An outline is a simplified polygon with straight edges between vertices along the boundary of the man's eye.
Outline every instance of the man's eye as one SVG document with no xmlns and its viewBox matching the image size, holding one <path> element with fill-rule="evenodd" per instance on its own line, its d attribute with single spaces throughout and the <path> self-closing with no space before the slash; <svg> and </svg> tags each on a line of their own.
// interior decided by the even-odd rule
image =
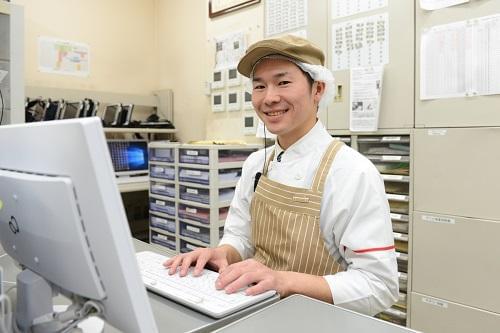
<svg viewBox="0 0 500 333">
<path fill-rule="evenodd" d="M 262 85 L 257 85 L 252 88 L 255 90 L 259 90 L 264 88 L 264 86 Z"/>
<path fill-rule="evenodd" d="M 287 85 L 291 83 L 290 81 L 280 81 L 279 84 L 280 86 Z"/>
</svg>

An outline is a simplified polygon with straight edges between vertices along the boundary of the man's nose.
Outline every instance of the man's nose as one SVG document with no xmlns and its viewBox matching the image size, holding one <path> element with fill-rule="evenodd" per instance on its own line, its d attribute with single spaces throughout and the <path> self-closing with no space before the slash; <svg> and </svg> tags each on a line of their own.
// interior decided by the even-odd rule
<svg viewBox="0 0 500 333">
<path fill-rule="evenodd" d="M 275 87 L 269 86 L 266 90 L 264 101 L 267 104 L 271 104 L 276 103 L 280 101 L 280 97 L 279 93 Z"/>
</svg>

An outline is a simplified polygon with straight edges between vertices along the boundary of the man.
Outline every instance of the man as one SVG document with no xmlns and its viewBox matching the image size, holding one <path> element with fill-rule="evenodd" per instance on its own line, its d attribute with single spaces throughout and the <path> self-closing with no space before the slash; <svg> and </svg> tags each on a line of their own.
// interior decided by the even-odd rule
<svg viewBox="0 0 500 333">
<path fill-rule="evenodd" d="M 221 272 L 215 287 L 231 293 L 248 286 L 246 293 L 252 295 L 273 289 L 283 297 L 296 293 L 305 295 L 367 314 L 373 315 L 389 307 L 397 300 L 398 292 L 397 266 L 388 204 L 381 176 L 371 162 L 355 151 L 330 136 L 317 117 L 318 107 L 327 105 L 333 94 L 333 78 L 330 71 L 324 67 L 324 53 L 305 39 L 291 36 L 260 41 L 250 46 L 238 65 L 238 71 L 253 80 L 252 102 L 255 110 L 269 132 L 278 135 L 275 146 L 252 154 L 244 164 L 225 225 L 224 235 L 218 247 L 211 249 L 201 249 L 174 257 L 165 263 L 172 275 L 180 265 L 180 275 L 184 276 L 191 265 L 195 265 L 194 274 L 200 274 L 206 264 L 214 266 Z"/>
</svg>

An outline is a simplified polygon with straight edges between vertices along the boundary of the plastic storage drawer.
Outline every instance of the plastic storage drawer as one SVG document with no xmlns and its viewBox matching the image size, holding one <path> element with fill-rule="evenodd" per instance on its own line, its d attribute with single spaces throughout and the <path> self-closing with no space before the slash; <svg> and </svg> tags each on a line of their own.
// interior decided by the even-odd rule
<svg viewBox="0 0 500 333">
<path fill-rule="evenodd" d="M 150 226 L 152 227 L 161 229 L 169 232 L 174 233 L 176 232 L 176 224 L 175 220 L 162 217 L 151 214 L 150 215 Z"/>
</svg>

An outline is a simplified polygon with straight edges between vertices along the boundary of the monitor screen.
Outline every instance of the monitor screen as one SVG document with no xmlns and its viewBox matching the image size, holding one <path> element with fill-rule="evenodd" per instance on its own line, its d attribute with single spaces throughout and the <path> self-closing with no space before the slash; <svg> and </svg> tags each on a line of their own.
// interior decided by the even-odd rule
<svg viewBox="0 0 500 333">
<path fill-rule="evenodd" d="M 214 95 L 213 98 L 213 104 L 216 105 L 221 105 L 222 103 L 222 95 Z"/>
<path fill-rule="evenodd" d="M 130 174 L 147 174 L 148 170 L 148 152 L 147 141 L 143 140 L 108 140 L 108 145 L 111 158 L 115 172 L 119 175 Z"/>
<path fill-rule="evenodd" d="M 67 119 L 78 118 L 80 115 L 80 113 L 82 105 L 80 102 L 67 102 L 64 107 L 64 111 L 62 115 L 62 119 Z"/>
<path fill-rule="evenodd" d="M 119 104 L 106 105 L 103 116 L 103 120 L 104 126 L 113 126 L 117 124 L 118 116 L 121 108 Z"/>
<path fill-rule="evenodd" d="M 228 96 L 228 103 L 233 104 L 233 103 L 237 103 L 237 93 L 229 93 Z"/>
<path fill-rule="evenodd" d="M 237 70 L 235 69 L 229 69 L 228 76 L 229 79 L 236 79 L 237 77 Z"/>
<path fill-rule="evenodd" d="M 144 285 L 139 271 L 127 218 L 116 182 L 101 122 L 97 117 L 4 126 L 0 127 L 0 142 L 10 142 L 0 146 L 0 230 L 0 243 L 11 258 L 21 264 L 22 270 L 17 277 L 26 282 L 17 286 L 17 304 L 37 304 L 37 313 L 27 311 L 16 314 L 16 323 L 23 332 L 32 331 L 33 324 L 40 315 L 58 322 L 58 331 L 68 331 L 74 323 L 74 317 L 58 317 L 53 315 L 52 298 L 62 292 L 77 310 L 81 309 L 83 318 L 92 312 L 83 311 L 86 306 L 120 331 L 129 332 L 158 332 Z M 36 293 L 29 292 L 34 288 L 28 281 L 35 281 L 44 288 L 37 288 Z"/>
<path fill-rule="evenodd" d="M 250 102 L 252 101 L 252 97 L 251 93 L 247 92 L 245 92 L 245 102 Z"/>
<path fill-rule="evenodd" d="M 219 71 L 215 72 L 213 74 L 213 81 L 216 82 L 221 81 L 222 79 L 222 73 Z"/>
<path fill-rule="evenodd" d="M 244 120 L 244 123 L 245 127 L 249 128 L 253 128 L 254 126 L 254 117 L 252 116 L 246 116 Z"/>
</svg>

